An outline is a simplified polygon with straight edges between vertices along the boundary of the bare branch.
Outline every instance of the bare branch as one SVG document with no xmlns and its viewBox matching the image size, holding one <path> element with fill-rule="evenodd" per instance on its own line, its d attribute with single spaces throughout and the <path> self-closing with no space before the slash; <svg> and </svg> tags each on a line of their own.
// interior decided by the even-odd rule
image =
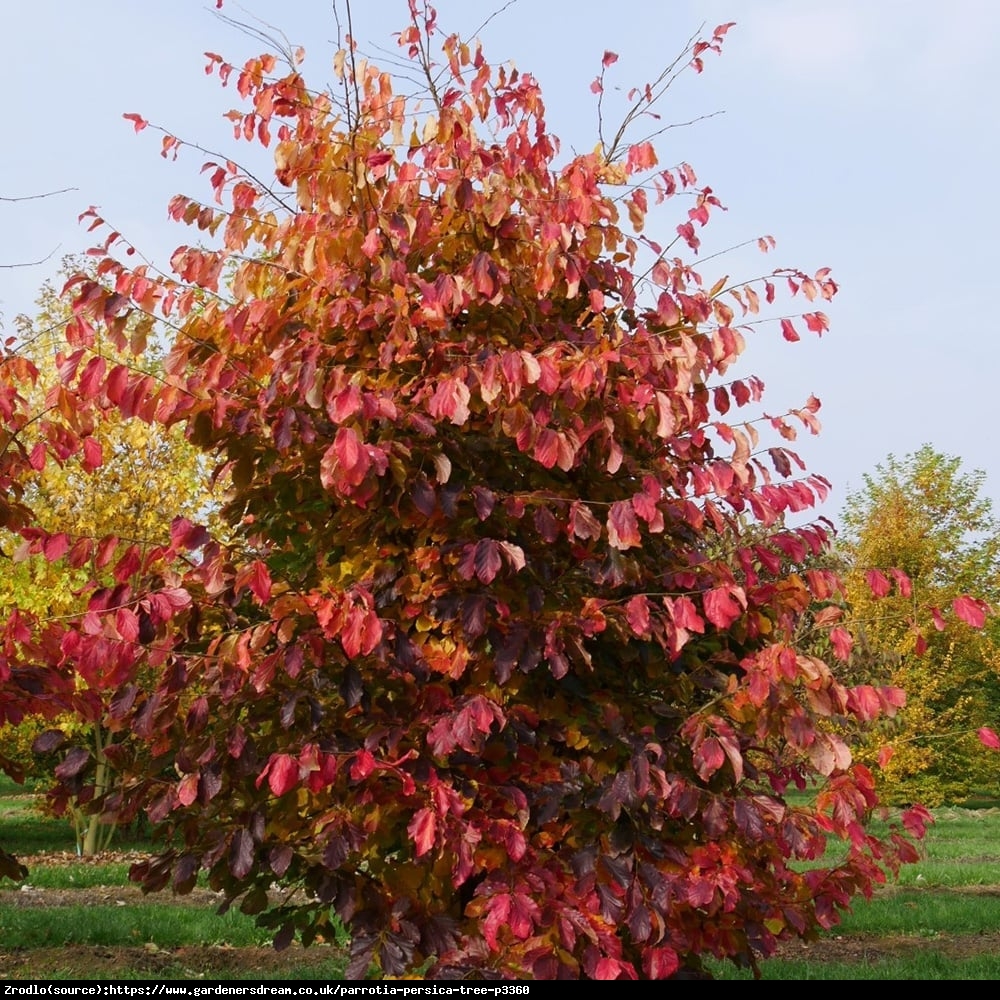
<svg viewBox="0 0 1000 1000">
<path fill-rule="evenodd" d="M 6 197 L 0 196 L 0 202 L 13 203 L 29 201 L 42 199 L 79 190 L 75 187 L 64 188 L 39 194 L 17 197 Z"/>
<path fill-rule="evenodd" d="M 34 261 L 13 263 L 0 264 L 0 269 L 6 270 L 37 266 L 46 262 L 52 258 L 59 249 L 60 245 L 58 245 L 44 257 Z"/>
<path fill-rule="evenodd" d="M 504 5 L 491 13 L 472 33 L 473 38 L 480 34 L 489 24 L 491 21 L 507 10 L 517 2 L 517 0 L 508 0 Z"/>
<path fill-rule="evenodd" d="M 247 36 L 263 43 L 270 50 L 275 48 L 291 69 L 295 70 L 296 62 L 295 48 L 285 33 L 275 26 L 257 17 L 250 15 L 261 27 L 259 28 L 216 11 L 215 16 L 220 20 L 231 27 L 235 28 Z"/>
</svg>

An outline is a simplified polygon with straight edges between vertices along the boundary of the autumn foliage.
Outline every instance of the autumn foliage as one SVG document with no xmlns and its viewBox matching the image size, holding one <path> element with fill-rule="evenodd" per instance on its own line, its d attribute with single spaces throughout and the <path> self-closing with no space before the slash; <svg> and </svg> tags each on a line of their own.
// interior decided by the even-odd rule
<svg viewBox="0 0 1000 1000">
<path fill-rule="evenodd" d="M 842 685 L 827 662 L 796 647 L 805 612 L 840 599 L 835 573 L 802 566 L 829 541 L 823 524 L 784 529 L 782 514 L 807 510 L 826 488 L 786 447 L 800 426 L 815 432 L 817 400 L 781 416 L 760 416 L 761 380 L 731 377 L 749 321 L 787 292 L 804 300 L 805 314 L 772 317 L 787 340 L 828 325 L 819 307 L 837 291 L 830 274 L 780 270 L 747 284 L 706 283 L 690 264 L 718 200 L 687 164 L 662 165 L 650 141 L 603 143 L 592 153 L 561 157 L 532 76 L 486 62 L 478 46 L 438 34 L 433 11 L 416 8 L 398 43 L 428 84 L 419 106 L 349 48 L 336 60 L 337 90 L 315 90 L 267 54 L 237 69 L 211 53 L 207 67 L 243 99 L 231 116 L 237 138 L 274 151 L 274 187 L 265 188 L 230 159 L 209 164 L 206 200 L 177 196 L 169 210 L 193 235 L 172 257 L 173 277 L 122 261 L 123 238 L 92 213 L 98 276 L 70 280 L 73 315 L 44 427 L 50 460 L 101 461 L 92 439 L 104 419 L 134 418 L 182 432 L 214 465 L 228 540 L 181 516 L 162 545 L 140 549 L 125 539 L 45 532 L 18 503 L 18 483 L 33 458 L 17 446 L 26 420 L 16 385 L 33 374 L 15 357 L 4 365 L 6 522 L 39 554 L 94 571 L 85 614 L 51 621 L 15 612 L 4 625 L 0 714 L 54 710 L 71 700 L 74 675 L 108 689 L 106 729 L 132 732 L 111 754 L 126 790 L 93 803 L 110 814 L 143 809 L 172 836 L 161 854 L 132 873 L 148 890 L 190 891 L 202 869 L 213 887 L 275 929 L 278 945 L 332 935 L 339 919 L 351 936 L 350 974 L 527 977 L 658 978 L 699 974 L 705 954 L 750 964 L 788 937 L 810 938 L 915 850 L 899 831 L 877 840 L 863 825 L 877 803 L 871 771 L 853 762 L 838 722 L 892 714 L 902 701 L 894 688 Z M 161 377 L 144 370 L 141 355 L 112 363 L 94 345 L 104 337 L 124 352 L 137 313 L 159 316 L 173 332 Z M 95 762 L 84 747 L 66 752 L 61 795 L 87 795 Z M 674 216 L 666 244 L 642 234 L 648 211 Z M 723 44 L 724 26 L 686 55 L 696 63 Z M 845 841 L 838 864 L 819 865 L 829 837 Z M 817 779 L 819 795 L 789 802 L 785 792 Z M 646 110 L 658 91 L 639 88 L 633 106 Z M 927 815 L 917 808 L 904 821 L 918 835 Z M 274 883 L 300 890 L 269 905 Z M 166 134 L 164 154 L 183 145 Z"/>
<path fill-rule="evenodd" d="M 844 586 L 851 605 L 851 630 L 857 641 L 843 656 L 844 667 L 855 679 L 898 686 L 907 692 L 907 705 L 893 720 L 883 720 L 866 733 L 862 741 L 867 757 L 883 756 L 882 798 L 895 802 L 920 801 L 927 805 L 966 801 L 971 795 L 998 788 L 1000 760 L 982 747 L 997 748 L 996 736 L 983 726 L 1000 717 L 1000 661 L 995 620 L 988 620 L 984 597 L 993 607 L 1000 603 L 1000 526 L 983 491 L 983 473 L 962 473 L 959 460 L 925 447 L 901 459 L 890 455 L 847 501 L 839 547 L 850 562 Z M 886 575 L 872 569 L 892 565 L 906 585 L 890 589 Z M 956 616 L 979 627 L 948 626 Z"/>
</svg>

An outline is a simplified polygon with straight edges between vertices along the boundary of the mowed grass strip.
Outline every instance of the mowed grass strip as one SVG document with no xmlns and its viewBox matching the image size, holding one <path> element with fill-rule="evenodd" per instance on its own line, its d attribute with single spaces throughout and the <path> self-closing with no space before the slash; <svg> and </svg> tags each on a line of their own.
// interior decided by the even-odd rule
<svg viewBox="0 0 1000 1000">
<path fill-rule="evenodd" d="M 879 893 L 870 900 L 856 902 L 852 911 L 845 914 L 834 934 L 901 935 L 989 934 L 1000 931 L 1000 885 L 993 893 L 963 892 L 946 889 L 909 889 Z"/>
<path fill-rule="evenodd" d="M 1000 978 L 1000 955 L 982 954 L 966 958 L 952 958 L 936 951 L 916 950 L 899 956 L 855 961 L 832 961 L 771 959 L 761 963 L 764 980 L 995 980 Z M 710 966 L 716 978 L 724 980 L 741 980 L 754 978 L 750 971 L 735 969 L 731 964 L 711 962 Z"/>
<path fill-rule="evenodd" d="M 55 906 L 39 905 L 6 905 L 0 908 L 0 938 L 4 950 L 40 948 L 70 944 L 112 946 L 125 946 L 153 944 L 167 949 L 186 945 L 227 945 L 238 947 L 270 945 L 270 934 L 256 926 L 252 918 L 232 910 L 221 916 L 209 907 L 165 905 L 153 902 L 136 905 L 88 905 L 82 903 Z"/>
<path fill-rule="evenodd" d="M 0 799 L 0 844 L 10 852 L 20 857 L 55 851 L 67 851 L 75 849 L 75 836 L 70 822 L 66 819 L 44 815 L 40 810 L 41 801 L 40 797 L 21 791 L 11 794 L 9 783 Z"/>
<path fill-rule="evenodd" d="M 20 858 L 49 853 L 72 853 L 76 851 L 76 838 L 71 818 L 66 816 L 53 816 L 45 811 L 45 796 L 26 789 L 0 773 L 0 845 Z M 128 828 L 115 831 L 110 848 L 116 851 L 148 851 L 154 846 L 149 837 L 137 834 Z"/>
<path fill-rule="evenodd" d="M 128 875 L 130 864 L 125 862 L 115 863 L 101 863 L 65 862 L 55 865 L 28 859 L 29 877 L 21 882 L 4 883 L 4 888 L 25 886 L 37 889 L 84 889 L 98 887 L 115 887 L 129 884 Z"/>
</svg>

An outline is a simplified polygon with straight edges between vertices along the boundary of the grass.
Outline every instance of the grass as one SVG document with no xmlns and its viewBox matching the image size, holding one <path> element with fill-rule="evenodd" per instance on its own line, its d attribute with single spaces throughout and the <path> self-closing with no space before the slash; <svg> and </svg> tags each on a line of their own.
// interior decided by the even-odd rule
<svg viewBox="0 0 1000 1000">
<path fill-rule="evenodd" d="M 106 905 L 18 906 L 0 908 L 0 938 L 5 949 L 57 947 L 69 944 L 114 947 L 154 944 L 162 948 L 174 948 L 190 945 L 228 945 L 234 947 L 262 947 L 270 944 L 270 935 L 256 926 L 252 918 L 231 910 L 220 916 L 212 908 L 144 903 L 140 905 L 120 905 L 113 900 Z"/>
<path fill-rule="evenodd" d="M 984 934 L 1000 930 L 1000 895 L 930 890 L 906 890 L 877 895 L 872 900 L 858 902 L 851 913 L 847 913 L 835 933 L 839 934 L 892 935 L 914 935 L 927 937 L 950 934 Z"/>
<path fill-rule="evenodd" d="M 964 958 L 951 958 L 936 952 L 919 951 L 903 956 L 872 960 L 846 961 L 770 960 L 762 963 L 764 980 L 995 980 L 1000 978 L 1000 956 L 985 954 Z M 730 980 L 753 979 L 752 972 L 734 969 L 730 964 L 712 962 L 710 966 L 716 978 Z"/>
<path fill-rule="evenodd" d="M 38 889 L 84 889 L 96 887 L 121 886 L 128 884 L 128 872 L 130 867 L 129 863 L 87 863 L 82 861 L 80 863 L 54 866 L 43 864 L 33 865 L 26 880 L 18 885 L 26 885 Z"/>
<path fill-rule="evenodd" d="M 16 784 L 0 772 L 0 845 L 20 856 L 66 851 L 76 852 L 76 840 L 72 821 L 67 817 L 56 817 L 44 811 L 45 796 Z M 127 830 L 117 831 L 111 846 L 115 850 L 127 851 L 131 850 L 148 851 L 151 845 L 149 838 Z"/>
<path fill-rule="evenodd" d="M 40 798 L 34 794 L 26 792 L 18 786 L 13 786 L 16 791 L 0 787 L 0 843 L 8 849 L 22 856 L 54 851 L 75 850 L 75 836 L 71 825 L 67 820 L 42 814 L 39 810 Z"/>
</svg>

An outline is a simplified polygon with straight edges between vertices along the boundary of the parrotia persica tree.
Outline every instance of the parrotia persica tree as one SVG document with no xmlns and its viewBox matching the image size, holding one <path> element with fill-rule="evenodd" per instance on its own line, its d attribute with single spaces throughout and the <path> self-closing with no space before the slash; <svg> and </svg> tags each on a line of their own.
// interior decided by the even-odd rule
<svg viewBox="0 0 1000 1000">
<path fill-rule="evenodd" d="M 844 581 L 852 609 L 853 632 L 864 642 L 852 652 L 852 670 L 862 671 L 870 682 L 896 684 L 907 691 L 907 704 L 895 719 L 877 727 L 865 740 L 872 755 L 887 741 L 894 751 L 884 769 L 885 796 L 895 801 L 921 801 L 928 805 L 963 799 L 976 790 L 995 788 L 1000 777 L 996 756 L 983 753 L 976 732 L 1000 716 L 1000 652 L 997 648 L 995 621 L 980 629 L 944 629 L 943 614 L 970 589 L 994 605 L 1000 595 L 1000 530 L 983 489 L 983 473 L 963 473 L 960 461 L 926 446 L 902 459 L 891 456 L 864 480 L 864 487 L 849 498 L 843 517 L 844 530 L 840 546 L 851 564 Z M 893 594 L 876 604 L 864 576 L 875 566 L 896 566 L 907 574 L 909 592 Z M 915 627 L 914 607 L 929 607 L 926 627 Z"/>
<path fill-rule="evenodd" d="M 132 871 L 145 888 L 190 891 L 199 875 L 275 929 L 277 945 L 332 934 L 341 920 L 351 938 L 350 974 L 557 978 L 699 975 L 704 954 L 750 964 L 785 937 L 810 937 L 915 850 L 898 831 L 876 840 L 863 826 L 876 802 L 872 776 L 837 735 L 838 720 L 894 712 L 901 695 L 890 688 L 844 687 L 823 660 L 798 652 L 793 641 L 805 610 L 838 594 L 833 572 L 795 569 L 828 541 L 822 526 L 780 529 L 779 514 L 807 509 L 824 488 L 784 446 L 799 423 L 815 431 L 815 399 L 785 417 L 751 417 L 763 384 L 728 374 L 745 346 L 739 323 L 773 301 L 778 284 L 807 300 L 804 317 L 775 317 L 787 339 L 827 326 L 819 305 L 837 290 L 827 272 L 781 271 L 747 284 L 705 283 L 688 261 L 718 200 L 686 164 L 662 165 L 650 141 L 605 140 L 591 153 L 561 158 L 532 76 L 486 63 L 478 45 L 438 34 L 433 11 L 411 3 L 412 22 L 397 40 L 427 84 L 418 105 L 348 46 L 334 62 L 339 91 L 314 90 L 267 54 L 237 69 L 212 53 L 207 67 L 239 90 L 243 108 L 231 114 L 237 137 L 273 150 L 276 183 L 269 189 L 226 158 L 210 165 L 211 198 L 176 197 L 169 211 L 210 245 L 178 248 L 171 278 L 117 260 L 121 238 L 97 217 L 99 277 L 74 280 L 53 448 L 84 450 L 105 415 L 134 416 L 183 431 L 215 464 L 235 542 L 225 546 L 187 517 L 174 520 L 168 544 L 143 553 L 109 539 L 72 542 L 115 580 L 92 590 L 84 616 L 32 626 L 24 615 L 6 624 L 4 664 L 51 663 L 55 677 L 111 662 L 118 685 L 106 724 L 138 735 L 115 755 L 128 791 L 103 809 L 145 808 L 172 836 L 160 855 Z M 135 312 L 160 314 L 176 332 L 160 379 L 94 353 L 98 331 L 121 348 Z M 676 71 L 722 46 L 723 25 L 655 83 L 634 93 L 630 122 L 638 126 Z M 663 245 L 642 234 L 649 204 L 669 199 L 679 219 Z M 60 775 L 69 790 L 91 783 L 94 761 L 83 747 L 68 753 Z M 67 558 L 51 534 L 21 529 L 50 558 Z M 785 789 L 823 780 L 811 803 L 789 804 Z M 836 866 L 819 865 L 829 836 L 847 844 Z M 760 445 L 755 420 L 780 432 L 782 444 Z M 914 809 L 904 820 L 918 834 L 927 814 Z M 756 524 L 751 541 L 740 543 L 741 516 Z M 151 689 L 133 681 L 139 668 L 159 678 Z M 275 883 L 299 891 L 269 903 Z M 616 57 L 606 53 L 595 93 Z"/>
</svg>

